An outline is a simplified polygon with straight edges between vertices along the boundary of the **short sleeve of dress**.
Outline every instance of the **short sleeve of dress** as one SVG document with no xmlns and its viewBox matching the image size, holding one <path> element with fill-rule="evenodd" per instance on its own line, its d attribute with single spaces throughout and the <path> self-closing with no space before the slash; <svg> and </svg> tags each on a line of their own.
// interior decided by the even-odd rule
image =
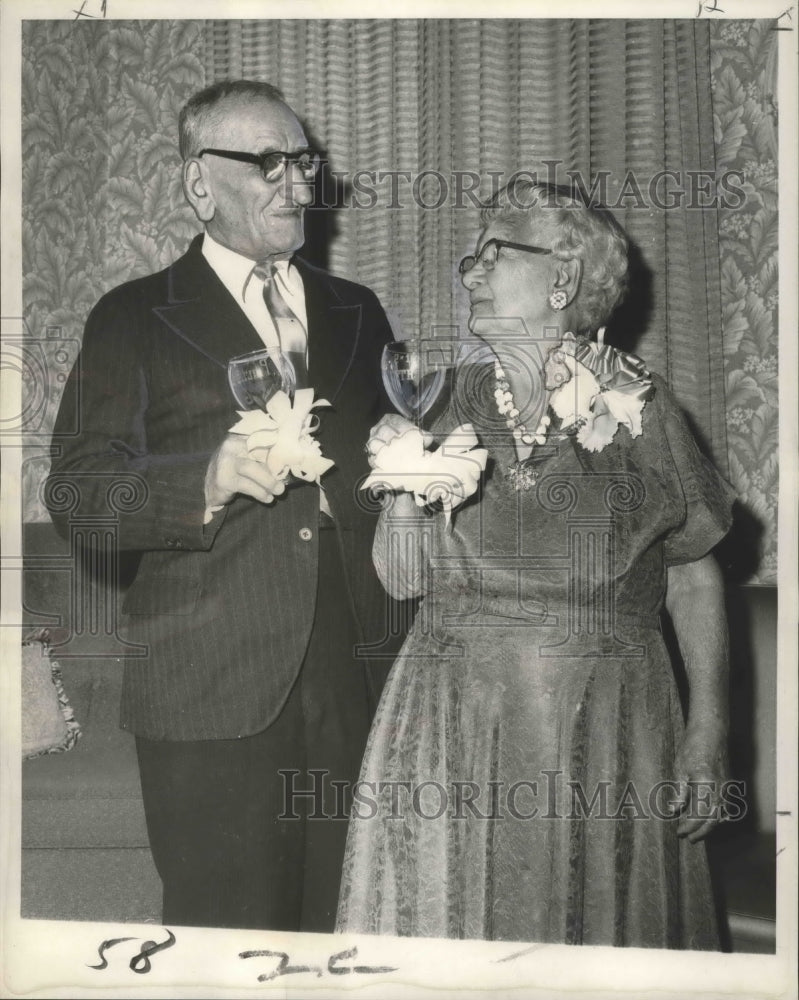
<svg viewBox="0 0 799 1000">
<path fill-rule="evenodd" d="M 656 392 L 653 402 L 657 412 L 667 445 L 663 457 L 667 477 L 673 478 L 682 494 L 685 514 L 681 523 L 669 531 L 664 540 L 664 557 L 667 565 L 676 565 L 694 561 L 706 555 L 729 531 L 732 521 L 732 508 L 735 498 L 734 490 L 720 475 L 709 460 L 701 453 L 681 409 L 663 380 L 657 376 L 653 376 Z"/>
</svg>

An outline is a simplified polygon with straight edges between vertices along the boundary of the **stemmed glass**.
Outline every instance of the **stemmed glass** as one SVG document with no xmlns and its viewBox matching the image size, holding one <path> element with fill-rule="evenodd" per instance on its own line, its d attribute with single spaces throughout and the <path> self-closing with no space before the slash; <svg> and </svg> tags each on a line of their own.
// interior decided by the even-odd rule
<svg viewBox="0 0 799 1000">
<path fill-rule="evenodd" d="M 280 389 L 292 398 L 296 387 L 296 377 L 294 368 L 289 358 L 277 348 L 264 348 L 231 359 L 228 363 L 228 381 L 234 398 L 240 409 L 244 410 L 265 409 L 267 403 Z"/>
<path fill-rule="evenodd" d="M 382 378 L 386 390 L 393 404 L 402 415 L 418 424 L 436 401 L 444 384 L 445 368 L 432 366 L 424 356 L 418 341 L 409 340 L 392 342 L 384 346 L 381 363 Z"/>
</svg>

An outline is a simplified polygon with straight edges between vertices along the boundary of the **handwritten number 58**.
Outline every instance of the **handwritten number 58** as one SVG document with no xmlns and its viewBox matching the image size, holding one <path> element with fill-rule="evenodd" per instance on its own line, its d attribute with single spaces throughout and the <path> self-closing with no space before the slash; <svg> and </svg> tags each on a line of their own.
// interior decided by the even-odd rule
<svg viewBox="0 0 799 1000">
<path fill-rule="evenodd" d="M 174 946 L 176 940 L 175 935 L 166 928 L 168 937 L 165 941 L 158 943 L 151 941 L 145 941 L 139 953 L 129 962 L 129 969 L 138 974 L 147 974 L 151 969 L 150 956 Z M 126 941 L 137 940 L 133 937 L 123 937 L 115 939 L 110 939 L 102 942 L 98 949 L 99 964 L 87 966 L 98 971 L 104 970 L 109 966 L 105 954 L 111 948 Z"/>
</svg>

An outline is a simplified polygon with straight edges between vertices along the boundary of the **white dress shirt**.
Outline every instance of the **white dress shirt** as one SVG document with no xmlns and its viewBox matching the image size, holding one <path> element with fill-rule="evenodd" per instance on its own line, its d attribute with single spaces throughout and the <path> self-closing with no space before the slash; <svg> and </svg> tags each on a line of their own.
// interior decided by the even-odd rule
<svg viewBox="0 0 799 1000">
<path fill-rule="evenodd" d="M 304 343 L 282 344 L 274 323 L 263 297 L 263 282 L 253 275 L 256 262 L 221 245 L 206 232 L 203 239 L 202 252 L 207 261 L 255 328 L 266 347 L 282 347 L 285 351 L 304 350 L 307 358 L 307 315 L 303 282 L 298 269 L 288 260 L 276 261 L 275 280 L 284 299 L 300 321 Z"/>
<path fill-rule="evenodd" d="M 257 265 L 254 261 L 223 246 L 205 232 L 203 239 L 202 254 L 255 328 L 266 347 L 281 347 L 285 350 L 305 350 L 307 366 L 307 314 L 302 276 L 289 260 L 275 261 L 275 277 L 283 297 L 299 320 L 304 334 L 304 343 L 281 344 L 281 340 L 263 297 L 263 281 L 253 277 L 253 270 Z M 331 514 L 324 490 L 320 487 L 320 509 L 327 514 Z M 219 505 L 206 509 L 205 523 L 209 523 L 214 513 L 222 509 Z M 296 333 L 297 325 L 292 323 L 292 329 Z"/>
</svg>

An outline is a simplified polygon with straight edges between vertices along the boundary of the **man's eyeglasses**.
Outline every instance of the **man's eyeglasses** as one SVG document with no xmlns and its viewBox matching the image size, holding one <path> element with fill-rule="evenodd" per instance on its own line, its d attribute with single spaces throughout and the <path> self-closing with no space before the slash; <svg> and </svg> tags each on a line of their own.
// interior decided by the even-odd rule
<svg viewBox="0 0 799 1000">
<path fill-rule="evenodd" d="M 196 155 L 201 156 L 208 154 L 242 162 L 251 163 L 257 165 L 266 181 L 273 182 L 280 180 L 285 173 L 289 163 L 295 163 L 305 180 L 312 180 L 316 174 L 320 164 L 320 157 L 318 153 L 308 149 L 300 150 L 295 152 L 277 151 L 269 151 L 259 154 L 210 148 L 205 148 Z"/>
<path fill-rule="evenodd" d="M 483 246 L 478 254 L 465 256 L 460 262 L 458 271 L 462 274 L 468 273 L 479 261 L 485 270 L 491 270 L 496 266 L 499 250 L 503 248 L 507 248 L 537 254 L 551 254 L 553 250 L 530 245 L 521 244 L 498 239 L 490 239 Z"/>
</svg>

